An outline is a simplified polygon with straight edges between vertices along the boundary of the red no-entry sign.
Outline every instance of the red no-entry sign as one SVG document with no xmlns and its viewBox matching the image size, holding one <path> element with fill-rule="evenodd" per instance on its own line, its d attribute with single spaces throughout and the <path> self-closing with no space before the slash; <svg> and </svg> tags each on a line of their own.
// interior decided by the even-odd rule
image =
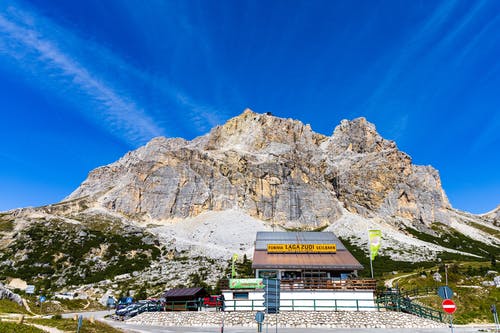
<svg viewBox="0 0 500 333">
<path fill-rule="evenodd" d="M 442 307 L 444 311 L 451 314 L 455 312 L 456 310 L 456 304 L 450 299 L 444 299 L 442 303 Z"/>
</svg>

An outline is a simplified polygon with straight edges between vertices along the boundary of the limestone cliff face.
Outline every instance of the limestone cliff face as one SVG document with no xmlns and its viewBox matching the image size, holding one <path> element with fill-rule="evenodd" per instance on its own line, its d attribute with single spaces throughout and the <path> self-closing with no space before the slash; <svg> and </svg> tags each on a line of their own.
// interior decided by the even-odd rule
<svg viewBox="0 0 500 333">
<path fill-rule="evenodd" d="M 431 167 L 415 166 L 408 155 L 398 150 L 394 142 L 383 139 L 376 131 L 374 125 L 361 118 L 351 121 L 343 120 L 330 137 L 313 132 L 310 126 L 295 120 L 278 118 L 268 114 L 258 114 L 246 109 L 242 114 L 215 128 L 206 135 L 192 140 L 155 138 L 145 146 L 127 154 L 117 162 L 92 171 L 84 182 L 65 200 L 72 200 L 81 198 L 127 217 L 144 221 L 192 217 L 206 211 L 218 211 L 237 208 L 256 218 L 290 227 L 314 228 L 334 223 L 341 216 L 343 207 L 362 216 L 401 217 L 419 223 L 446 222 L 449 203 L 442 189 L 438 172 Z"/>
<path fill-rule="evenodd" d="M 328 175 L 328 179 L 335 187 L 339 200 L 343 202 L 348 210 L 364 216 L 401 217 L 426 224 L 437 221 L 444 222 L 448 220 L 446 209 L 450 208 L 449 202 L 442 188 L 438 172 L 430 166 L 417 166 L 412 164 L 411 157 L 403 152 L 399 151 L 395 143 L 384 139 L 377 133 L 373 124 L 369 123 L 362 117 L 351 121 L 344 120 L 335 130 L 333 135 L 322 145 L 327 155 L 326 159 L 332 166 Z"/>
</svg>

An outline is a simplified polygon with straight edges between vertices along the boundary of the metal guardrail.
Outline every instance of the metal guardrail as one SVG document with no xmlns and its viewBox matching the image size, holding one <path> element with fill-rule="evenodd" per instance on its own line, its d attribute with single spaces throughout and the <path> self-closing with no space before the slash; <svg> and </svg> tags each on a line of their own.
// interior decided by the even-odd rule
<svg viewBox="0 0 500 333">
<path fill-rule="evenodd" d="M 412 302 L 409 298 L 396 294 L 370 299 L 300 299 L 280 300 L 279 311 L 363 311 L 380 311 L 382 310 L 404 312 L 428 319 L 441 322 L 445 321 L 445 316 L 441 311 Z M 227 311 L 251 310 L 249 311 L 263 310 L 262 300 L 228 300 L 225 303 Z"/>
<path fill-rule="evenodd" d="M 370 298 L 371 299 L 281 299 L 279 302 L 279 311 L 341 311 L 345 310 L 356 311 L 379 311 L 381 308 L 377 306 L 374 299 Z M 237 300 L 225 300 L 225 307 L 226 311 L 256 311 L 265 309 L 263 305 L 264 300 L 260 299 L 252 300 L 241 299 Z"/>
<path fill-rule="evenodd" d="M 378 296 L 376 300 L 377 305 L 391 311 L 406 312 L 420 317 L 437 321 L 443 322 L 445 318 L 441 311 L 412 302 L 408 296 L 403 297 L 398 293 L 391 294 L 387 294 Z"/>
<path fill-rule="evenodd" d="M 436 287 L 434 288 L 429 287 L 425 288 L 416 288 L 408 290 L 399 290 L 400 294 L 401 294 L 405 297 L 413 297 L 432 294 L 437 295 L 437 292 L 438 288 Z"/>
<path fill-rule="evenodd" d="M 297 299 L 281 300 L 279 307 L 280 311 L 320 311 L 324 310 L 331 311 L 341 311 L 345 310 L 358 311 L 364 311 L 375 310 L 379 311 L 383 308 L 377 305 L 372 297 L 369 299 Z M 164 312 L 177 311 L 199 311 L 205 309 L 203 305 L 197 301 L 172 301 L 156 306 L 150 306 L 144 305 L 134 309 L 135 314 L 146 312 L 156 312 L 160 311 Z M 226 300 L 224 303 L 224 309 L 227 311 L 257 311 L 265 308 L 263 304 L 263 299 L 252 300 L 242 299 L 240 300 Z M 222 311 L 221 307 L 216 307 L 216 311 Z"/>
<path fill-rule="evenodd" d="M 378 295 L 383 295 L 395 293 L 399 294 L 403 297 L 413 297 L 432 294 L 438 295 L 437 294 L 438 287 L 415 288 L 407 290 L 405 290 L 398 288 L 386 289 L 388 288 L 380 288 L 380 287 L 376 289 L 377 296 Z"/>
<path fill-rule="evenodd" d="M 396 291 L 379 294 L 376 299 L 371 298 L 367 299 L 284 299 L 280 300 L 279 311 L 383 311 L 381 310 L 403 312 L 419 316 L 420 317 L 442 322 L 446 319 L 444 314 L 440 311 L 412 302 L 410 298 Z M 189 301 L 171 301 L 153 306 L 143 306 L 138 309 L 138 313 L 153 311 L 199 311 L 205 308 L 202 303 L 195 300 Z M 249 300 L 251 299 L 238 299 L 234 300 L 225 300 L 224 305 L 225 311 L 256 311 L 264 309 L 263 303 L 264 299 Z M 430 294 L 431 290 L 424 290 Z M 219 306 L 216 311 L 222 310 Z M 415 289 L 412 293 L 416 293 Z"/>
<path fill-rule="evenodd" d="M 279 308 L 280 311 L 362 311 L 380 311 L 384 310 L 404 312 L 416 315 L 425 318 L 442 322 L 445 319 L 443 313 L 437 310 L 416 304 L 395 294 L 373 299 L 300 299 L 281 300 Z M 196 301 L 176 301 L 162 304 L 161 306 L 153 308 L 149 307 L 141 307 L 139 313 L 151 311 L 196 311 L 205 308 Z M 224 307 L 226 311 L 258 311 L 264 308 L 262 299 L 258 300 L 248 300 L 225 300 Z M 220 306 L 215 310 L 220 311 Z"/>
</svg>

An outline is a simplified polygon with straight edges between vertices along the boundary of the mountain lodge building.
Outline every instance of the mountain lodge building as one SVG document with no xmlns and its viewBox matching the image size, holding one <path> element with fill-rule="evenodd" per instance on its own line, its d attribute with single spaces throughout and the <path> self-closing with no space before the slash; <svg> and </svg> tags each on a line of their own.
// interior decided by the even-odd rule
<svg viewBox="0 0 500 333">
<path fill-rule="evenodd" d="M 278 307 L 280 311 L 295 310 L 312 311 L 320 309 L 322 311 L 335 311 L 339 310 L 356 311 L 362 310 L 371 311 L 375 308 L 374 303 L 374 293 L 377 283 L 372 279 L 358 279 L 357 274 L 363 267 L 332 232 L 257 232 L 256 237 L 252 267 L 255 271 L 255 279 L 230 279 L 228 289 L 222 291 L 226 302 L 226 311 L 255 310 L 264 310 L 265 279 L 278 279 Z"/>
</svg>

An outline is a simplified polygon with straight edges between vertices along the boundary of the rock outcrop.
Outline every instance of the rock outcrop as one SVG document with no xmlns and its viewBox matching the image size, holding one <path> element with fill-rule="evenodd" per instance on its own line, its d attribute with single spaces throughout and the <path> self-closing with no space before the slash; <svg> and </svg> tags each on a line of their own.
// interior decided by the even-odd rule
<svg viewBox="0 0 500 333">
<path fill-rule="evenodd" d="M 500 225 L 500 205 L 492 211 L 483 215 L 486 217 L 491 219 L 496 223 L 494 224 Z"/>
<path fill-rule="evenodd" d="M 341 216 L 342 207 L 363 216 L 401 217 L 427 225 L 437 220 L 447 222 L 446 211 L 450 206 L 441 184 L 438 172 L 432 168 L 412 165 L 410 156 L 398 150 L 394 142 L 383 139 L 376 131 L 374 125 L 361 118 L 351 121 L 343 120 L 330 137 L 313 132 L 310 126 L 295 120 L 278 118 L 267 114 L 257 114 L 247 109 L 244 113 L 213 129 L 209 134 L 192 140 L 156 138 L 143 147 L 129 153 L 116 162 L 92 171 L 82 185 L 68 197 L 68 201 L 88 197 L 96 204 L 127 217 L 145 221 L 192 217 L 205 211 L 239 209 L 256 218 L 284 226 L 300 226 L 311 229 L 332 224 Z"/>
</svg>

